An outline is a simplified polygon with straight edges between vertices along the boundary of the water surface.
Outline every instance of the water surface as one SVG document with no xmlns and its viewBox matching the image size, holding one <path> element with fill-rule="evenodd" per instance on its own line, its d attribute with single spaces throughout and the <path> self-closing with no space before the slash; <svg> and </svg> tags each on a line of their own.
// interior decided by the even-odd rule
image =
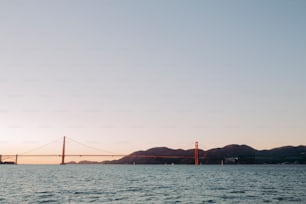
<svg viewBox="0 0 306 204">
<path fill-rule="evenodd" d="M 0 203 L 306 203 L 306 165 L 226 165 L 222 166 L 210 165 L 193 166 L 189 165 L 0 165 Z"/>
</svg>

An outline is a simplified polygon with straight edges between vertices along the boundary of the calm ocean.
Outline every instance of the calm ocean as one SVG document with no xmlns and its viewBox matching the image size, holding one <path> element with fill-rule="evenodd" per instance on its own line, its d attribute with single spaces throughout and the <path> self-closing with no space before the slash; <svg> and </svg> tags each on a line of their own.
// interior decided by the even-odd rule
<svg viewBox="0 0 306 204">
<path fill-rule="evenodd" d="M 306 203 L 306 165 L 226 165 L 222 166 L 212 165 L 191 166 L 183 165 L 61 165 L 0 165 L 0 203 Z"/>
</svg>

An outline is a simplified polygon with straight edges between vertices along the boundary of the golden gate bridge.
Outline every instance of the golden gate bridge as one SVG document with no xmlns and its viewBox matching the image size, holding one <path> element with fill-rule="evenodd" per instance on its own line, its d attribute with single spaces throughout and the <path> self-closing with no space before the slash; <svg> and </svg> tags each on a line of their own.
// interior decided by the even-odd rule
<svg viewBox="0 0 306 204">
<path fill-rule="evenodd" d="M 4 163 L 13 164 L 18 164 L 18 158 L 23 157 L 56 157 L 61 158 L 61 160 L 60 164 L 62 165 L 66 164 L 65 162 L 65 158 L 68 157 L 124 157 L 145 158 L 181 158 L 194 159 L 194 165 L 198 165 L 199 163 L 198 142 L 195 142 L 194 155 L 190 156 L 178 155 L 150 155 L 120 154 L 113 153 L 107 154 L 66 154 L 66 141 L 68 138 L 65 135 L 63 138 L 62 149 L 62 153 L 60 154 L 29 154 L 27 153 L 34 151 L 32 150 L 31 150 L 21 154 L 0 154 L 0 164 L 6 164 Z M 70 138 L 69 138 L 69 140 L 74 141 L 74 142 L 92 149 L 97 149 L 84 144 Z M 13 157 L 15 161 L 5 162 L 8 158 L 12 158 Z M 34 149 L 39 149 L 50 144 L 51 142 Z"/>
</svg>

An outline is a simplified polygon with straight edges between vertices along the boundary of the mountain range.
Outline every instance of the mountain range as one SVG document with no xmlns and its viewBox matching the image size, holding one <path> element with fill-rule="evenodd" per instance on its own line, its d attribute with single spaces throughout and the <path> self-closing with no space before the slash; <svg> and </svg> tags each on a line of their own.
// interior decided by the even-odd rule
<svg viewBox="0 0 306 204">
<path fill-rule="evenodd" d="M 258 150 L 246 145 L 231 144 L 221 148 L 216 148 L 205 151 L 201 149 L 198 150 L 199 160 L 199 164 L 220 164 L 221 162 L 225 164 L 306 164 L 306 146 L 285 146 L 268 150 Z M 101 164 L 194 164 L 194 149 L 185 150 L 181 149 L 172 149 L 165 147 L 157 147 L 142 151 L 137 151 L 117 160 L 99 162 L 85 161 L 81 161 L 77 164 L 94 164 L 92 163 Z M 69 163 L 75 163 L 74 161 Z"/>
</svg>

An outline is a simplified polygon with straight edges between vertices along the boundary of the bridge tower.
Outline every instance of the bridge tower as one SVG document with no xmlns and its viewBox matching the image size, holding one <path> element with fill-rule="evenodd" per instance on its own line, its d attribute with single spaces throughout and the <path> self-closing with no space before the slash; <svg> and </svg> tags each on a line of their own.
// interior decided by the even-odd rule
<svg viewBox="0 0 306 204">
<path fill-rule="evenodd" d="M 62 157 L 61 165 L 64 165 L 65 163 L 65 142 L 66 138 L 64 135 L 63 142 L 62 153 L 61 157 L 62 155 L 61 159 Z"/>
<path fill-rule="evenodd" d="M 198 143 L 196 140 L 195 144 L 195 148 L 194 155 L 195 153 L 194 157 L 194 161 L 195 163 L 193 164 L 198 165 L 199 164 L 198 151 Z"/>
</svg>

